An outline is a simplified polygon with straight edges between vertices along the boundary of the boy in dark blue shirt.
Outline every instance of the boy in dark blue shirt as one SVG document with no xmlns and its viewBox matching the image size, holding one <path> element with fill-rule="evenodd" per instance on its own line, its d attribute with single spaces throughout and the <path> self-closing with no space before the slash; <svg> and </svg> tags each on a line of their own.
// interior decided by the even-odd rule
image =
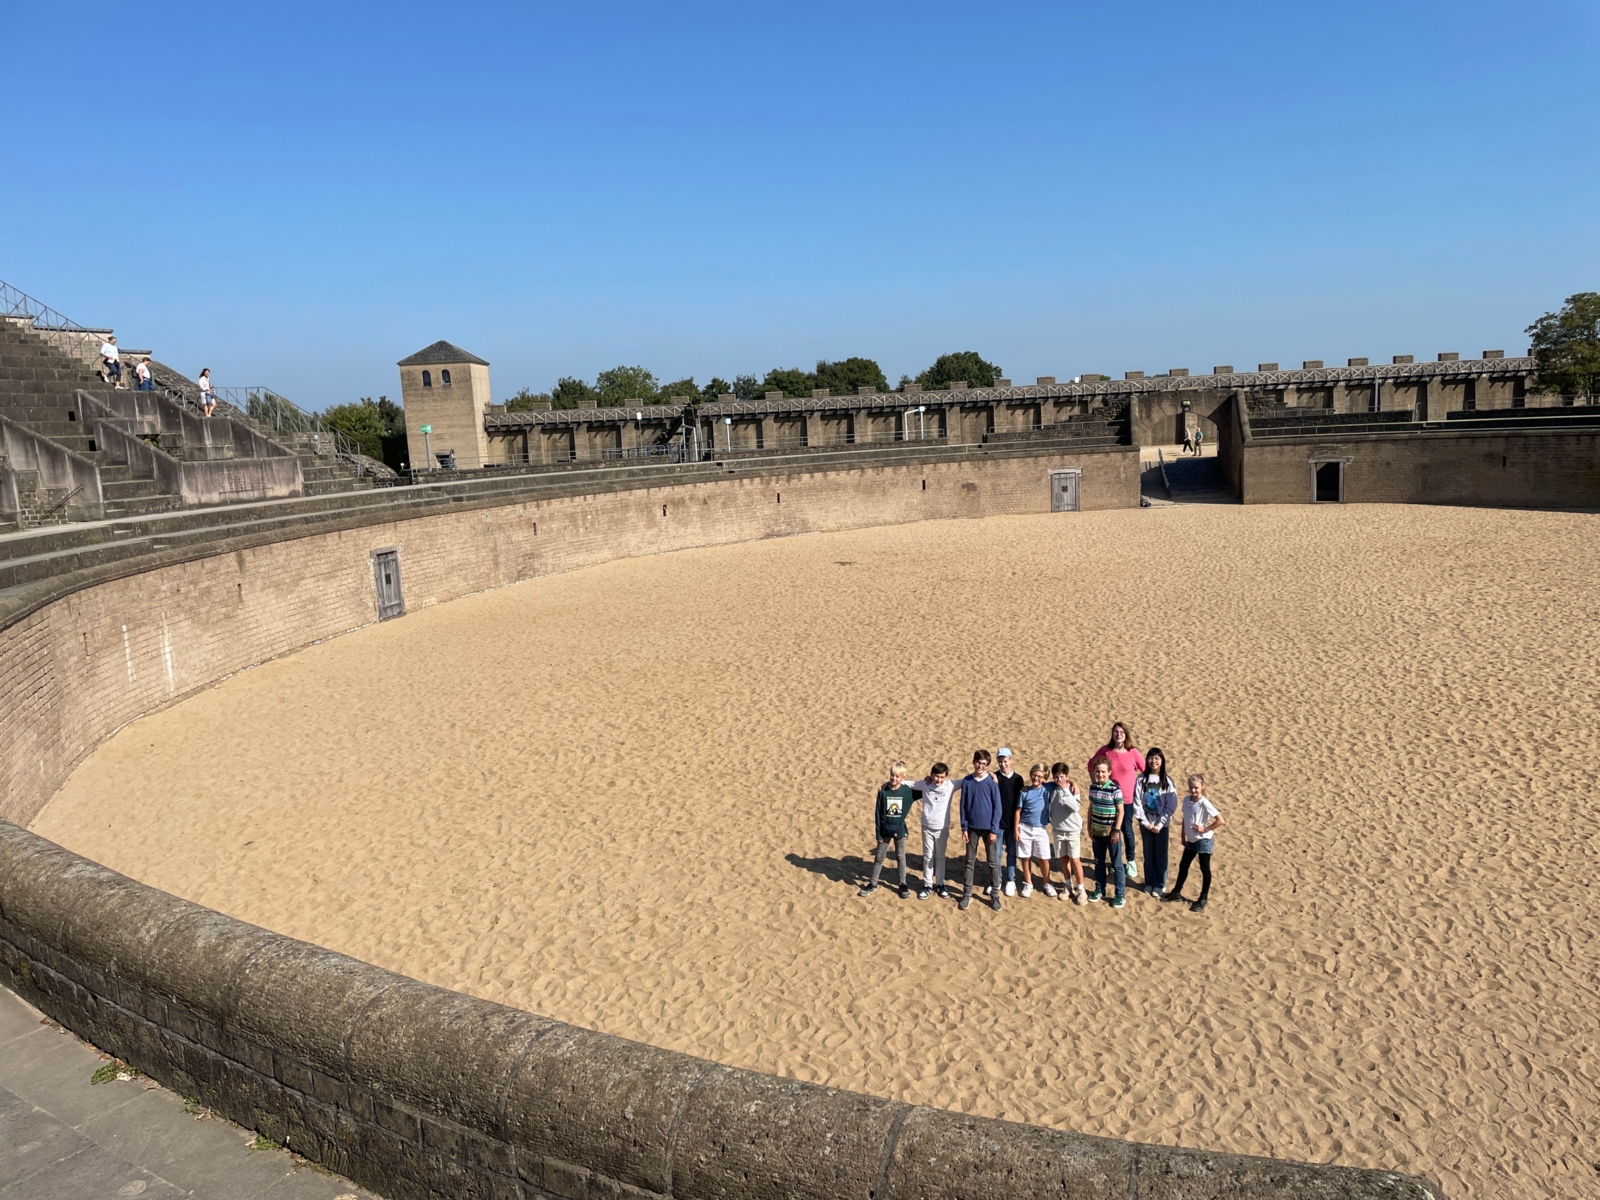
<svg viewBox="0 0 1600 1200">
<path fill-rule="evenodd" d="M 992 893 L 991 906 L 997 913 L 1001 908 L 1001 856 L 998 842 L 1003 820 L 1003 804 L 1000 790 L 989 770 L 991 756 L 988 750 L 980 749 L 973 754 L 973 771 L 961 781 L 960 819 L 966 850 L 965 887 L 959 907 L 963 912 L 970 907 L 974 887 L 977 851 L 980 843 L 985 846 L 989 863 Z"/>
</svg>

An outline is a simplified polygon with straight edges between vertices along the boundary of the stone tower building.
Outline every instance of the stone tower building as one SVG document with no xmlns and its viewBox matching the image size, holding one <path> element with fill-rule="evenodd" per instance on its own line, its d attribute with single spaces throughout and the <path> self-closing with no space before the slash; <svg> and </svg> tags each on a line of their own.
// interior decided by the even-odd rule
<svg viewBox="0 0 1600 1200">
<path fill-rule="evenodd" d="M 488 460 L 488 441 L 484 422 L 491 400 L 488 362 L 442 339 L 399 362 L 402 400 L 404 407 L 411 469 L 429 469 L 436 465 L 428 460 L 428 447 L 435 456 L 453 451 L 458 469 L 480 469 Z M 421 428 L 424 424 L 432 428 L 426 438 Z"/>
</svg>

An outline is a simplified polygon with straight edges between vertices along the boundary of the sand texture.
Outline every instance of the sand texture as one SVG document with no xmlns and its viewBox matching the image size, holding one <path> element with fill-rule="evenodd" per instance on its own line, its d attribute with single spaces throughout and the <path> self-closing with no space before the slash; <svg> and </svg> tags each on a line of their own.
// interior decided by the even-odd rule
<svg viewBox="0 0 1600 1200">
<path fill-rule="evenodd" d="M 579 1024 L 734 1064 L 932 1105 L 1120 1137 L 1434 1174 L 1452 1197 L 1593 1197 L 1600 1188 L 1600 849 L 1592 813 L 1600 754 L 1600 517 L 1386 506 L 1194 507 L 948 522 L 781 540 L 616 563 L 416 612 L 255 669 L 125 729 L 84 764 L 34 824 L 39 832 L 118 869 L 226 912 L 432 981 Z M 895 756 L 921 767 L 1007 741 L 1022 763 L 1063 757 L 1081 767 L 1116 717 L 1168 752 L 1175 773 L 1204 770 L 1230 827 L 1219 837 L 1213 903 L 1203 915 L 1134 894 L 1123 911 L 1020 898 L 1000 912 L 855 892 L 870 856 L 872 791 Z"/>
</svg>

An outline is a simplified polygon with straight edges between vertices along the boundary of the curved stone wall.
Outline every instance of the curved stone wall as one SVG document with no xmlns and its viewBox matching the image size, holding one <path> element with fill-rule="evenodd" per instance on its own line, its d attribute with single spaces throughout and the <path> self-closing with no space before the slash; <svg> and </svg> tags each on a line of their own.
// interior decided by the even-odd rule
<svg viewBox="0 0 1600 1200">
<path fill-rule="evenodd" d="M 984 1196 L 1437 1198 L 1438 1188 L 1401 1175 L 1145 1146 L 941 1112 L 738 1070 L 584 1030 L 421 983 L 252 926 L 144 886 L 0 820 L 0 980 L 72 1030 L 173 1088 L 389 1196 L 980 1197 Z M 767 472 L 664 487 L 642 484 L 521 501 L 501 495 L 408 520 L 378 507 L 349 527 L 301 536 L 234 531 L 177 561 L 88 565 L 11 604 L 0 633 L 0 726 L 5 816 L 30 820 L 75 764 L 121 724 L 253 664 L 376 619 L 371 552 L 398 548 L 408 605 L 415 607 L 623 555 L 929 517 L 1048 511 L 1048 470 L 1078 466 L 1086 507 L 1137 504 L 1137 455 L 1121 449 Z"/>
</svg>

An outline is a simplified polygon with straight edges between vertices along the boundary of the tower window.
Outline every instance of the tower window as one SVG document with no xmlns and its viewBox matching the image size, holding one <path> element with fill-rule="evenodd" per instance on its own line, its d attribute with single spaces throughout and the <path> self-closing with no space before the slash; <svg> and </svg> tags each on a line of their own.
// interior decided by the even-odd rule
<svg viewBox="0 0 1600 1200">
<path fill-rule="evenodd" d="M 432 388 L 432 379 L 431 372 L 426 369 L 422 371 L 422 386 L 425 388 Z"/>
<path fill-rule="evenodd" d="M 448 369 L 442 369 L 440 373 L 441 377 L 441 383 L 443 387 L 451 387 L 451 377 Z"/>
</svg>

